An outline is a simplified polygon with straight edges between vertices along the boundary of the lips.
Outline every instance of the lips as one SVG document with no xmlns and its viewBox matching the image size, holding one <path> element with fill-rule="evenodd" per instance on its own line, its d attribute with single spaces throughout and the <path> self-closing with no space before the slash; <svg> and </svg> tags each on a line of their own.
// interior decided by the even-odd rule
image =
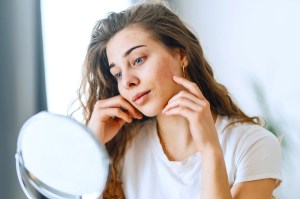
<svg viewBox="0 0 300 199">
<path fill-rule="evenodd" d="M 138 99 L 151 92 L 150 91 L 149 89 L 148 91 L 137 93 L 132 99 L 133 102 L 137 101 Z"/>
</svg>

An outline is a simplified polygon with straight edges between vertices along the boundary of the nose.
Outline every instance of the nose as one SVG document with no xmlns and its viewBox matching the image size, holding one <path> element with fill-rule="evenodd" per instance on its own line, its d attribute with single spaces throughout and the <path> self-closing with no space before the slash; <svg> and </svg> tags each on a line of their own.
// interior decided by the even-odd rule
<svg viewBox="0 0 300 199">
<path fill-rule="evenodd" d="M 139 82 L 140 82 L 138 77 L 137 76 L 134 72 L 135 71 L 129 70 L 123 70 L 122 73 L 122 79 L 121 81 L 122 87 L 126 88 L 124 89 L 129 89 L 139 84 Z"/>
</svg>

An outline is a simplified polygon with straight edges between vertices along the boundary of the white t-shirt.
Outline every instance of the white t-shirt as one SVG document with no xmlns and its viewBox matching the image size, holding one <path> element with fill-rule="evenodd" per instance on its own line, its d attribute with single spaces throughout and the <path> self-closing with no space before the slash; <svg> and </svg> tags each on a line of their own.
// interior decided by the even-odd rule
<svg viewBox="0 0 300 199">
<path fill-rule="evenodd" d="M 126 151 L 121 172 L 124 192 L 127 199 L 151 199 L 155 198 L 178 199 L 186 198 L 193 199 L 199 199 L 201 194 L 201 157 L 199 153 L 194 154 L 182 161 L 169 161 L 164 153 L 157 134 L 156 123 L 154 118 L 143 123 Z M 242 182 L 267 178 L 272 178 L 281 180 L 281 152 L 280 145 L 276 137 L 259 125 L 236 123 L 227 127 L 226 126 L 233 121 L 226 117 L 218 116 L 215 124 L 218 134 L 219 139 L 223 152 L 230 186 Z"/>
</svg>

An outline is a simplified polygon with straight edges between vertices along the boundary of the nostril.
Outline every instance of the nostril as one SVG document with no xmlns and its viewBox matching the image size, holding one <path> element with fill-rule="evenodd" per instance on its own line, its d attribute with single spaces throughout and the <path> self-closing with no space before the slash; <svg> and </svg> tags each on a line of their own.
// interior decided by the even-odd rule
<svg viewBox="0 0 300 199">
<path fill-rule="evenodd" d="M 135 85 L 135 83 L 129 83 L 129 87 L 131 87 Z"/>
</svg>

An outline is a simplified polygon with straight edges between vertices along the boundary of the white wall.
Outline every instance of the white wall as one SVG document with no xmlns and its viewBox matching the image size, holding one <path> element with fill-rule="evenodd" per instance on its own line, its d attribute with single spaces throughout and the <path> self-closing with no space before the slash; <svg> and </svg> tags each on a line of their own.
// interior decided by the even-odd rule
<svg viewBox="0 0 300 199">
<path fill-rule="evenodd" d="M 47 92 L 48 110 L 51 112 L 64 115 L 68 114 L 70 107 L 72 111 L 80 105 L 71 106 L 73 102 L 77 99 L 77 91 L 79 87 L 81 76 L 81 71 L 93 27 L 97 21 L 105 17 L 107 13 L 113 11 L 117 12 L 127 8 L 130 4 L 130 0 L 109 0 L 111 1 L 97 0 L 80 1 L 66 0 L 62 1 L 56 0 L 51 1 L 43 0 L 41 8 L 42 12 L 44 51 L 45 62 L 46 84 Z M 79 111 L 75 117 L 80 120 L 82 116 Z"/>
<path fill-rule="evenodd" d="M 284 169 L 284 180 L 282 185 L 277 192 L 278 198 L 286 198 L 293 199 L 299 198 L 300 194 L 299 184 L 300 180 L 300 174 L 298 167 L 300 163 L 300 119 L 298 115 L 300 108 L 300 58 L 300 1 L 294 0 L 245 0 L 237 1 L 193 0 L 183 1 L 177 0 L 174 7 L 187 23 L 197 32 L 205 52 L 207 58 L 213 67 L 218 80 L 227 86 L 241 107 L 248 113 L 252 115 L 254 114 L 265 115 L 268 108 L 270 114 L 269 118 L 278 126 L 279 133 L 284 135 L 286 145 L 283 147 Z M 266 99 L 267 107 L 263 107 L 262 101 L 258 100 L 253 88 L 253 82 L 257 83 L 263 91 Z"/>
</svg>

